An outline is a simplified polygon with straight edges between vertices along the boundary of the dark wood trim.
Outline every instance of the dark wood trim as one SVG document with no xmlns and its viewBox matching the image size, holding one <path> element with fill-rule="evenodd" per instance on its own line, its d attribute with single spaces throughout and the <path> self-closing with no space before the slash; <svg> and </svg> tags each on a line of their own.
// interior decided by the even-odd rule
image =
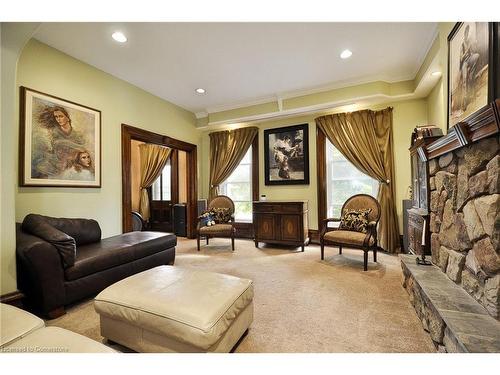
<svg viewBox="0 0 500 375">
<path fill-rule="evenodd" d="M 13 291 L 15 292 L 8 293 L 0 296 L 0 303 L 8 304 L 19 308 L 23 308 L 23 306 L 24 294 L 19 291 Z"/>
<path fill-rule="evenodd" d="M 197 146 L 193 144 L 155 133 L 128 125 L 122 123 L 122 228 L 123 232 L 128 232 L 132 230 L 131 209 L 131 173 L 130 169 L 131 161 L 131 140 L 135 140 L 150 143 L 161 145 L 186 152 L 187 184 L 188 188 L 186 213 L 187 233 L 188 238 L 195 238 L 196 232 L 197 204 L 198 195 L 197 190 Z"/>
<path fill-rule="evenodd" d="M 235 222 L 234 226 L 236 230 L 235 237 L 235 238 L 252 239 L 254 238 L 254 232 L 253 223 L 241 222 Z"/>
<path fill-rule="evenodd" d="M 101 111 L 94 108 L 46 93 L 23 86 L 20 86 L 20 110 L 19 125 L 20 129 L 19 134 L 19 153 L 18 158 L 19 166 L 19 172 L 18 179 L 19 187 L 54 187 L 77 188 L 101 188 L 102 182 L 102 115 Z M 99 185 L 52 184 L 50 183 L 50 179 L 46 184 L 34 184 L 25 183 L 25 170 L 24 166 L 25 152 L 25 140 L 26 132 L 25 125 L 26 97 L 27 91 L 29 91 L 81 107 L 99 113 L 99 151 L 98 149 L 99 156 Z"/>
<path fill-rule="evenodd" d="M 323 222 L 327 217 L 327 197 L 326 174 L 326 136 L 322 130 L 317 126 L 316 136 L 317 171 L 317 183 L 318 205 L 317 211 L 318 215 L 318 230 L 322 229 Z"/>
<path fill-rule="evenodd" d="M 178 150 L 174 149 L 171 154 L 170 159 L 171 157 L 171 204 L 177 204 L 179 200 L 179 175 L 178 154 Z"/>
<path fill-rule="evenodd" d="M 500 99 L 497 99 L 489 105 L 468 118 L 466 122 L 459 123 L 450 128 L 448 134 L 438 139 L 426 146 L 426 151 L 429 159 L 435 158 L 479 140 L 499 133 L 500 129 Z"/>
<path fill-rule="evenodd" d="M 252 200 L 259 200 L 259 138 L 257 133 L 252 143 Z"/>
<path fill-rule="evenodd" d="M 320 240 L 319 235 L 320 237 L 320 230 L 314 230 L 310 229 L 309 232 L 310 243 L 316 244 L 320 244 Z"/>
</svg>

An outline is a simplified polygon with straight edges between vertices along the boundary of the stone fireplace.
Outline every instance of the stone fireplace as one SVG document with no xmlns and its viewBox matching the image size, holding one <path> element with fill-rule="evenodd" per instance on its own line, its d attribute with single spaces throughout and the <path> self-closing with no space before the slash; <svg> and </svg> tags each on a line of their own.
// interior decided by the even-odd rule
<svg viewBox="0 0 500 375">
<path fill-rule="evenodd" d="M 450 280 L 459 285 L 487 310 L 490 315 L 500 321 L 500 157 L 500 147 L 498 134 L 452 151 L 429 161 L 430 195 L 430 221 L 429 225 L 432 262 L 440 268 Z"/>
</svg>

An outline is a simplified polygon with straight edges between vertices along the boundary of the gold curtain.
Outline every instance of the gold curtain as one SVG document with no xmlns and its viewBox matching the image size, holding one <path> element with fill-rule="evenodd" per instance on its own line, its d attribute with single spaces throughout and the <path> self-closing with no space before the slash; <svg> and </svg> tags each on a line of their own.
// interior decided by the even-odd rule
<svg viewBox="0 0 500 375">
<path fill-rule="evenodd" d="M 140 190 L 140 202 L 139 211 L 145 221 L 149 221 L 150 215 L 149 198 L 147 189 L 152 185 L 161 174 L 166 164 L 171 153 L 172 149 L 154 144 L 139 144 L 140 156 L 140 164 L 141 168 L 140 171 L 141 175 Z"/>
<path fill-rule="evenodd" d="M 392 107 L 379 111 L 366 110 L 350 113 L 343 113 L 323 116 L 315 119 L 317 125 L 338 150 L 356 167 L 362 172 L 379 181 L 378 198 L 382 210 L 378 230 L 378 235 L 380 246 L 389 252 L 395 253 L 399 251 L 399 232 L 397 215 L 395 203 L 395 187 L 393 153 L 392 118 Z"/>
<path fill-rule="evenodd" d="M 209 198 L 210 200 L 219 194 L 219 185 L 228 178 L 238 165 L 245 155 L 258 132 L 258 128 L 254 127 L 247 127 L 233 130 L 210 133 L 210 183 Z"/>
</svg>

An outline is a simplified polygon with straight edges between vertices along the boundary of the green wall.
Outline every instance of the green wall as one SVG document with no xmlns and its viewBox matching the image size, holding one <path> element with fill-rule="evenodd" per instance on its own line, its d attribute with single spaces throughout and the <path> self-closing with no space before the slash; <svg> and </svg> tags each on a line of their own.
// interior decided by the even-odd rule
<svg viewBox="0 0 500 375">
<path fill-rule="evenodd" d="M 191 113 L 110 75 L 35 40 L 31 40 L 23 51 L 18 64 L 17 85 L 31 88 L 100 110 L 102 115 L 102 189 L 78 188 L 18 188 L 16 196 L 16 220 L 21 221 L 27 213 L 33 212 L 55 216 L 92 217 L 100 223 L 104 237 L 121 233 L 121 123 L 128 124 L 195 144 L 200 142 L 199 132 L 195 127 L 195 116 Z"/>
<path fill-rule="evenodd" d="M 317 202 L 316 134 L 316 126 L 314 119 L 319 115 L 309 115 L 271 121 L 259 122 L 252 124 L 259 127 L 259 194 L 266 194 L 268 199 L 309 199 L 309 221 L 310 229 L 318 229 Z M 264 129 L 294 125 L 308 123 L 309 129 L 310 185 L 266 186 L 264 182 Z M 375 110 L 390 106 L 394 107 L 393 116 L 394 126 L 393 130 L 394 142 L 397 206 L 400 226 L 402 230 L 402 215 L 401 200 L 405 198 L 407 189 L 410 184 L 410 163 L 408 150 L 412 131 L 417 125 L 425 125 L 427 121 L 427 100 L 421 99 L 391 103 L 369 107 Z M 202 158 L 201 162 L 202 172 L 202 180 L 201 193 L 203 197 L 208 197 L 209 175 L 209 131 L 204 131 L 202 139 Z"/>
<path fill-rule="evenodd" d="M 447 102 L 448 72 L 447 60 L 448 58 L 448 46 L 447 37 L 456 23 L 445 22 L 447 23 L 440 23 L 438 28 L 439 36 L 438 34 L 439 45 L 438 58 L 439 58 L 442 75 L 440 80 L 433 89 L 427 98 L 429 124 L 437 125 L 443 129 L 443 133 L 446 134 L 447 120 Z"/>
<path fill-rule="evenodd" d="M 94 218 L 98 221 L 102 229 L 103 238 L 121 233 L 121 124 L 124 123 L 199 145 L 200 141 L 200 132 L 195 128 L 196 120 L 194 114 L 144 91 L 132 85 L 35 40 L 31 39 L 24 48 L 17 62 L 17 75 L 15 67 L 18 54 L 13 55 L 10 70 L 5 74 L 16 78 L 16 83 L 6 90 L 12 90 L 12 102 L 7 103 L 15 115 L 7 122 L 2 111 L 2 223 L 1 272 L 2 278 L 1 295 L 16 290 L 15 259 L 15 221 L 22 221 L 27 213 L 37 213 L 53 216 Z M 102 149 L 102 188 L 97 189 L 85 188 L 22 188 L 17 185 L 19 123 L 18 119 L 19 103 L 19 86 L 24 86 L 50 94 L 100 110 L 102 115 L 101 145 Z M 2 61 L 13 52 L 11 46 L 2 39 Z M 17 26 L 12 33 L 19 33 L 23 29 Z M 6 66 L 2 65 L 2 79 L 5 71 Z M 2 82 L 2 94 L 4 93 L 4 82 Z"/>
</svg>

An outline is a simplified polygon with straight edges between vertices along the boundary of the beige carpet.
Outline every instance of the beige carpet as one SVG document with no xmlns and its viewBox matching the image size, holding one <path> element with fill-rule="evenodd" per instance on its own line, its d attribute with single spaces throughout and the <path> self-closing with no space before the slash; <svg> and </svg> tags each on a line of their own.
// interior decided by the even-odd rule
<svg viewBox="0 0 500 375">
<path fill-rule="evenodd" d="M 363 252 L 354 250 L 344 250 L 343 255 L 338 255 L 338 249 L 326 248 L 325 261 L 320 261 L 319 246 L 309 245 L 304 253 L 294 249 L 265 246 L 257 250 L 251 240 L 237 240 L 234 254 L 230 248 L 230 241 L 225 239 L 212 239 L 209 246 L 202 246 L 202 251 L 196 252 L 196 241 L 179 239 L 175 266 L 205 269 L 251 279 L 254 283 L 255 294 L 254 301 L 255 308 L 254 321 L 247 335 L 236 348 L 237 352 L 435 352 L 431 339 L 423 329 L 401 283 L 401 269 L 398 257 L 379 253 L 378 264 L 372 262 L 371 253 L 368 271 L 363 273 Z M 87 300 L 68 309 L 68 313 L 60 318 L 48 322 L 48 324 L 63 327 L 100 341 L 98 316 L 93 309 L 92 300 Z"/>
</svg>

